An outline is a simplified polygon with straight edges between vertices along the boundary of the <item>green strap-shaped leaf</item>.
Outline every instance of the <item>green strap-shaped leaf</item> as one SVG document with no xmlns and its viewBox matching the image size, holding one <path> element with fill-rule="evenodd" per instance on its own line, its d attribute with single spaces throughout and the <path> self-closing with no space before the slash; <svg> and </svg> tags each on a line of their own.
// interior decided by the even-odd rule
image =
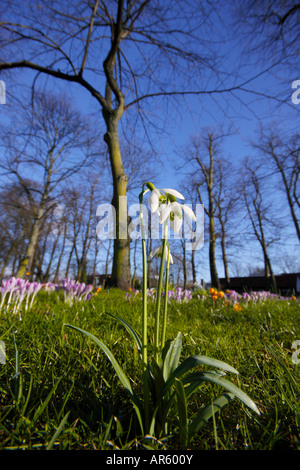
<svg viewBox="0 0 300 470">
<path fill-rule="evenodd" d="M 65 326 L 69 327 L 85 335 L 97 344 L 102 350 L 106 355 L 114 368 L 117 375 L 124 388 L 126 389 L 134 405 L 140 424 L 143 433 L 143 426 L 141 414 L 141 407 L 138 399 L 132 388 L 129 380 L 125 374 L 123 370 L 108 347 L 96 337 L 90 333 L 73 325 L 65 324 Z"/>
<path fill-rule="evenodd" d="M 235 398 L 235 395 L 231 393 L 223 393 L 210 404 L 201 409 L 193 420 L 190 424 L 189 429 L 189 434 L 188 441 L 190 441 L 196 432 L 207 423 L 210 418 L 218 411 L 219 411 L 231 401 Z"/>
<path fill-rule="evenodd" d="M 154 435 L 155 424 L 157 414 L 159 419 L 163 420 L 164 411 L 165 405 L 165 401 L 163 396 L 161 396 L 161 392 L 164 388 L 165 382 L 162 372 L 161 367 L 157 363 L 154 357 L 151 362 L 151 368 L 148 369 L 148 377 L 150 389 L 152 397 L 152 402 L 156 405 L 152 413 L 150 425 L 150 429 L 149 433 Z"/>
<path fill-rule="evenodd" d="M 226 371 L 238 374 L 238 371 L 226 363 L 222 361 L 212 358 L 205 356 L 197 355 L 193 355 L 195 356 L 190 356 L 181 363 L 173 372 L 170 376 L 166 383 L 165 388 L 167 389 L 171 387 L 174 382 L 175 378 L 180 378 L 184 374 L 193 368 L 203 364 L 219 368 Z"/>
<path fill-rule="evenodd" d="M 127 330 L 132 336 L 137 346 L 140 355 L 142 358 L 142 344 L 140 339 L 138 335 L 134 330 L 126 321 L 121 318 L 114 315 L 108 312 L 106 312 L 107 314 L 124 325 Z"/>
<path fill-rule="evenodd" d="M 175 386 L 177 398 L 178 413 L 179 421 L 179 443 L 181 449 L 186 449 L 188 442 L 188 425 L 187 406 L 187 402 L 184 388 L 182 383 L 179 379 L 175 379 Z"/>
<path fill-rule="evenodd" d="M 188 383 L 188 386 L 185 387 L 185 391 L 187 399 L 191 396 L 191 394 L 202 384 L 197 382 L 197 381 L 190 380 L 188 379 L 194 375 L 192 374 L 191 374 L 186 377 L 188 378 L 183 378 L 183 383 Z M 215 371 L 210 371 L 208 372 L 212 372 L 215 374 L 219 374 L 217 375 L 222 376 L 226 375 L 226 373 L 222 371 L 218 371 L 214 370 Z M 199 378 L 199 373 L 196 373 Z"/>
<path fill-rule="evenodd" d="M 196 355 L 194 356 L 190 356 L 179 365 L 175 372 L 177 377 L 188 370 L 201 364 L 202 365 L 207 365 L 211 366 L 216 367 L 225 371 L 230 372 L 235 374 L 239 374 L 237 370 L 231 366 L 224 362 L 217 359 L 212 358 L 205 356 L 200 355 Z"/>
<path fill-rule="evenodd" d="M 160 366 L 157 363 L 154 358 L 153 358 L 151 362 L 151 368 L 149 368 L 149 379 L 151 390 L 153 394 L 153 399 L 156 400 L 157 395 L 160 395 L 160 391 L 164 388 L 165 382 Z"/>
<path fill-rule="evenodd" d="M 183 383 L 187 383 L 194 382 L 198 383 L 199 385 L 204 381 L 210 382 L 221 386 L 227 390 L 232 393 L 240 400 L 259 415 L 261 415 L 257 407 L 251 398 L 244 392 L 241 389 L 218 373 L 214 371 L 209 371 L 207 372 L 203 372 L 191 374 L 183 379 Z"/>
<path fill-rule="evenodd" d="M 163 375 L 165 380 L 167 380 L 172 372 L 175 370 L 178 365 L 182 349 L 182 335 L 180 331 L 174 341 L 172 341 L 168 350 L 165 357 L 163 367 Z"/>
<path fill-rule="evenodd" d="M 51 440 L 46 449 L 47 450 L 52 450 L 56 440 L 59 436 L 63 430 L 64 427 L 69 415 L 70 411 L 67 412 L 67 413 L 61 421 L 58 428 L 57 429 Z"/>
</svg>

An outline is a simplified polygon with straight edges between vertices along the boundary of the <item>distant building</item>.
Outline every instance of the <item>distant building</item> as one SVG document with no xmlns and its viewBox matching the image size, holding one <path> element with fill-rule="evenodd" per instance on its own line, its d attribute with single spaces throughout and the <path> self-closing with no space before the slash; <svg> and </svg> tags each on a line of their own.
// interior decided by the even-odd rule
<svg viewBox="0 0 300 470">
<path fill-rule="evenodd" d="M 230 289 L 240 293 L 243 292 L 270 290 L 270 280 L 262 276 L 250 276 L 248 277 L 236 277 L 230 278 L 230 283 L 228 284 L 225 278 L 221 278 L 220 281 L 221 289 Z M 300 273 L 288 273 L 288 274 L 275 275 L 277 289 L 281 294 L 288 295 L 293 293 L 300 294 Z"/>
</svg>

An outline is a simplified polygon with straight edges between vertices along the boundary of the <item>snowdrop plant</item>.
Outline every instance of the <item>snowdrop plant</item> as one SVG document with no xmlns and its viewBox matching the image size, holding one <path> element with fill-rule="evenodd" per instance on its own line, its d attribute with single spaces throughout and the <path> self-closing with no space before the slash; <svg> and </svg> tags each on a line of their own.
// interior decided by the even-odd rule
<svg viewBox="0 0 300 470">
<path fill-rule="evenodd" d="M 165 284 L 164 292 L 168 294 L 168 282 L 170 262 L 170 247 L 167 237 L 168 225 L 171 221 L 176 232 L 181 225 L 183 212 L 194 220 L 197 219 L 191 210 L 186 210 L 184 205 L 177 202 L 177 198 L 185 199 L 179 192 L 171 189 L 158 189 L 151 183 L 144 183 L 139 199 L 141 206 L 141 226 L 143 261 L 143 296 L 142 329 L 141 336 L 123 319 L 111 314 L 113 318 L 122 323 L 132 337 L 137 347 L 142 364 L 143 397 L 139 395 L 131 385 L 137 381 L 129 379 L 113 354 L 102 341 L 88 332 L 73 325 L 65 325 L 84 334 L 96 343 L 106 355 L 113 367 L 122 385 L 127 391 L 135 411 L 140 427 L 142 436 L 152 436 L 157 439 L 177 432 L 180 448 L 187 448 L 195 433 L 220 409 L 236 397 L 258 414 L 260 413 L 252 399 L 233 383 L 225 378 L 227 373 L 238 374 L 237 370 L 223 361 L 201 355 L 193 355 L 180 362 L 183 344 L 181 331 L 177 333 L 176 339 L 169 338 L 166 342 L 167 328 L 167 319 L 168 295 L 164 295 L 164 303 L 161 307 L 163 277 Z M 164 236 L 160 248 L 151 255 L 159 255 L 161 259 L 160 271 L 157 290 L 154 332 L 154 344 L 150 344 L 148 340 L 151 336 L 148 331 L 147 299 L 149 292 L 147 288 L 147 263 L 145 233 L 142 205 L 144 196 L 150 190 L 149 206 L 152 213 L 157 212 L 164 227 Z M 206 382 L 222 386 L 225 391 L 212 402 L 209 397 L 207 405 L 202 407 L 192 420 L 188 416 L 188 401 L 191 395 Z M 199 366 L 210 366 L 213 370 L 199 370 Z M 159 327 L 162 316 L 162 328 Z"/>
</svg>

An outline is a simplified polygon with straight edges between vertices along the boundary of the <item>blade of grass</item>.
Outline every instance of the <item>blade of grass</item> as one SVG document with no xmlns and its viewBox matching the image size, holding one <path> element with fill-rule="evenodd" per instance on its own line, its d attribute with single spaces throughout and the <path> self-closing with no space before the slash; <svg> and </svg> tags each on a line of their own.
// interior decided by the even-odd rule
<svg viewBox="0 0 300 470">
<path fill-rule="evenodd" d="M 56 431 L 46 449 L 47 450 L 52 450 L 53 446 L 54 446 L 55 442 L 63 430 L 64 427 L 69 415 L 70 411 L 67 412 L 67 413 L 61 421 Z"/>
<path fill-rule="evenodd" d="M 59 377 L 58 379 L 49 393 L 46 398 L 44 402 L 39 406 L 34 415 L 32 422 L 35 424 L 40 415 L 41 415 L 47 406 L 56 390 L 62 378 L 63 377 Z"/>
</svg>

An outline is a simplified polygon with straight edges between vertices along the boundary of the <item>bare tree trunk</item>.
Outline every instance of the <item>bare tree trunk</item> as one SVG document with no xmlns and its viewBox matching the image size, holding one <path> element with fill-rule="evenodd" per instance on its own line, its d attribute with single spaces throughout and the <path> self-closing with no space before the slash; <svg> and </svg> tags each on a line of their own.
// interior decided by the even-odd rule
<svg viewBox="0 0 300 470">
<path fill-rule="evenodd" d="M 127 212 L 127 199 L 126 195 L 128 177 L 125 173 L 121 155 L 118 130 L 118 119 L 113 112 L 109 115 L 104 111 L 104 115 L 107 127 L 107 132 L 105 135 L 105 140 L 108 146 L 112 173 L 113 177 L 113 198 L 112 203 L 115 208 L 116 218 L 116 237 L 114 240 L 114 251 L 111 278 L 111 283 L 119 288 L 127 290 L 130 286 L 131 279 L 130 270 L 130 243 L 127 226 L 128 219 Z"/>
<path fill-rule="evenodd" d="M 45 224 L 41 224 L 39 237 L 40 239 L 40 237 L 44 239 L 43 243 L 42 248 L 43 249 L 39 250 L 39 244 L 37 244 L 34 259 L 32 266 L 33 266 L 33 271 L 34 271 L 36 267 L 37 275 L 40 281 L 44 281 L 44 276 L 42 270 L 43 263 L 45 258 L 45 256 L 47 249 L 47 245 L 50 232 L 51 233 L 53 225 L 53 213 L 48 224 L 47 230 L 43 233 L 43 225 Z"/>
<path fill-rule="evenodd" d="M 196 251 L 194 250 L 192 250 L 191 261 L 192 268 L 192 272 L 193 284 L 195 285 L 197 282 L 196 265 L 195 264 L 195 255 Z"/>
<path fill-rule="evenodd" d="M 262 197 L 258 177 L 255 168 L 245 166 L 250 176 L 250 178 L 244 182 L 243 189 L 245 203 L 255 236 L 260 244 L 263 252 L 264 264 L 266 287 L 267 289 L 271 288 L 275 292 L 277 291 L 276 280 L 271 266 L 271 262 L 267 252 L 268 245 L 265 238 L 265 231 L 264 224 L 267 219 L 263 214 L 265 209 L 262 205 Z M 249 187 L 251 183 L 254 190 L 252 196 L 251 201 L 253 205 L 253 211 L 251 209 L 247 194 L 247 190 Z"/>
<path fill-rule="evenodd" d="M 34 219 L 34 221 L 30 237 L 25 256 L 22 260 L 20 265 L 16 276 L 22 279 L 27 272 L 31 273 L 32 265 L 35 252 L 37 244 L 40 231 L 41 221 L 44 214 L 44 206 L 45 205 L 41 204 Z"/>
<path fill-rule="evenodd" d="M 95 237 L 95 248 L 94 255 L 93 272 L 93 280 L 92 282 L 94 286 L 95 284 L 96 275 L 97 265 L 97 258 L 99 249 L 97 237 Z"/>
<path fill-rule="evenodd" d="M 54 241 L 50 257 L 45 274 L 43 276 L 43 280 L 48 281 L 49 277 L 49 275 L 53 260 L 56 249 L 61 233 L 61 227 L 58 232 L 58 234 Z"/>
<path fill-rule="evenodd" d="M 64 223 L 64 227 L 63 242 L 61 250 L 57 264 L 55 273 L 54 278 L 54 282 L 57 282 L 59 274 L 61 263 L 65 247 L 66 234 L 67 230 L 67 222 L 65 219 Z"/>
<path fill-rule="evenodd" d="M 262 220 L 259 216 L 259 223 L 261 235 L 260 242 L 262 248 L 264 259 L 264 268 L 265 272 L 266 288 L 270 289 L 274 292 L 278 291 L 277 290 L 276 280 L 273 272 L 270 259 L 267 252 L 267 246 L 265 240 L 262 224 Z"/>
<path fill-rule="evenodd" d="M 211 283 L 213 287 L 220 288 L 220 284 L 216 267 L 215 250 L 216 243 L 215 226 L 214 214 L 213 191 L 213 138 L 211 134 L 209 136 L 209 154 L 210 160 L 208 190 L 208 195 L 209 209 L 208 207 L 209 215 L 209 259 L 210 267 Z"/>
<path fill-rule="evenodd" d="M 70 268 L 71 261 L 73 254 L 75 246 L 76 241 L 73 241 L 73 243 L 69 256 L 67 265 L 65 275 L 66 279 L 68 277 Z"/>
<path fill-rule="evenodd" d="M 228 269 L 228 265 L 226 249 L 226 245 L 225 226 L 221 216 L 221 214 L 220 213 L 219 222 L 220 220 L 221 230 L 221 244 L 222 256 L 224 271 L 225 279 L 227 287 L 229 287 L 230 281 L 230 279 Z"/>
<path fill-rule="evenodd" d="M 107 278 L 108 274 L 109 257 L 110 256 L 111 240 L 109 240 L 109 244 L 108 246 L 106 259 L 105 268 L 105 278 Z"/>
<path fill-rule="evenodd" d="M 207 148 L 209 156 L 209 163 L 206 167 L 199 156 L 199 150 L 196 143 L 196 160 L 201 169 L 204 179 L 206 187 L 208 199 L 208 208 L 203 207 L 209 220 L 209 260 L 211 283 L 212 287 L 220 288 L 220 283 L 217 271 L 216 262 L 216 245 L 215 222 L 214 188 L 214 151 L 213 147 L 214 139 L 212 134 L 208 133 L 207 140 Z M 199 186 L 197 186 L 198 197 L 201 203 L 203 203 Z"/>
<path fill-rule="evenodd" d="M 271 147 L 271 153 L 274 160 L 281 175 L 285 190 L 292 219 L 294 224 L 299 241 L 300 241 L 300 228 L 299 221 L 296 214 L 292 197 L 292 188 L 291 183 L 289 184 L 285 173 L 285 169 L 283 165 L 280 161 L 275 151 L 274 151 L 272 143 L 270 143 Z M 293 180 L 295 180 L 294 187 L 296 189 L 296 182 L 299 175 L 299 164 L 295 166 L 295 172 L 293 172 Z M 298 201 L 297 197 L 294 197 L 295 201 Z"/>
<path fill-rule="evenodd" d="M 215 246 L 216 244 L 214 224 L 214 219 L 213 216 L 210 220 L 209 225 L 209 232 L 210 236 L 209 243 L 209 260 L 210 268 L 211 282 L 212 286 L 217 288 L 218 289 L 220 288 L 220 284 L 218 275 L 217 270 L 216 263 Z"/>
<path fill-rule="evenodd" d="M 87 255 L 92 239 L 90 235 L 90 229 L 93 212 L 94 207 L 93 203 L 94 193 L 96 182 L 94 182 L 91 187 L 90 193 L 88 197 L 89 201 L 89 208 L 88 219 L 86 223 L 86 228 L 83 243 L 81 257 L 79 261 L 78 268 L 78 280 L 81 280 L 81 282 L 86 282 L 86 271 L 87 259 Z"/>
</svg>

